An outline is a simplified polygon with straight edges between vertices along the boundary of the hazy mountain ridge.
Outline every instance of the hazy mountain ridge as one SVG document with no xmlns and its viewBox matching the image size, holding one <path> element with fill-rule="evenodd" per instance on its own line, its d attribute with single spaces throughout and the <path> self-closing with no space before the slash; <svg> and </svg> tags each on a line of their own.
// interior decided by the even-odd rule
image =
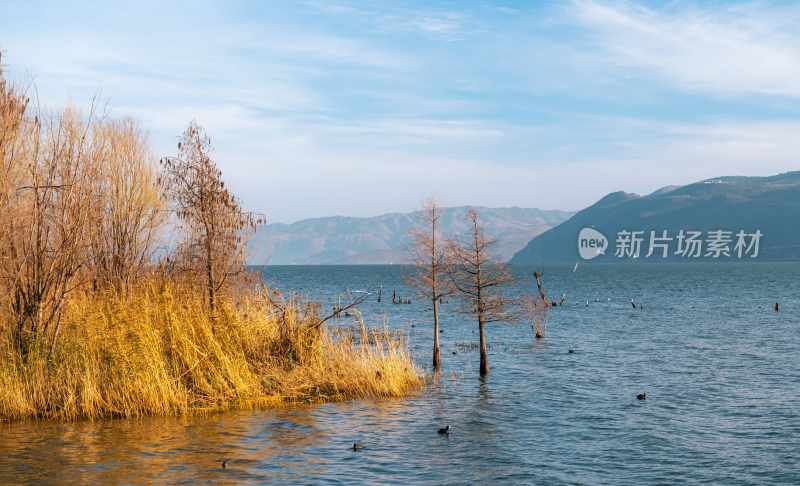
<svg viewBox="0 0 800 486">
<path fill-rule="evenodd" d="M 391 213 L 366 218 L 338 216 L 308 219 L 289 224 L 279 223 L 267 225 L 259 229 L 248 245 L 248 263 L 253 265 L 276 264 L 363 264 L 408 263 L 409 232 L 422 223 L 422 211 L 408 213 Z M 481 215 L 487 234 L 497 238 L 496 252 L 498 257 L 505 261 L 535 236 L 569 218 L 574 213 L 558 210 L 545 210 L 513 207 L 507 208 L 474 207 Z M 469 206 L 443 208 L 441 223 L 442 233 L 446 236 L 457 235 L 466 229 L 465 217 Z"/>
<path fill-rule="evenodd" d="M 537 236 L 511 259 L 511 263 L 537 265 L 546 262 L 573 262 L 577 260 L 577 235 L 581 228 L 592 227 L 602 232 L 612 241 L 619 230 L 668 231 L 673 235 L 681 229 L 688 230 L 711 231 L 719 229 L 754 231 L 758 228 L 763 234 L 758 259 L 800 259 L 800 170 L 766 177 L 731 176 L 714 178 L 679 187 L 665 187 L 645 196 L 622 192 L 611 193 L 593 205 L 578 212 L 567 221 Z M 611 261 L 618 260 L 611 252 L 598 257 L 596 261 Z M 669 258 L 681 259 L 673 254 Z"/>
</svg>

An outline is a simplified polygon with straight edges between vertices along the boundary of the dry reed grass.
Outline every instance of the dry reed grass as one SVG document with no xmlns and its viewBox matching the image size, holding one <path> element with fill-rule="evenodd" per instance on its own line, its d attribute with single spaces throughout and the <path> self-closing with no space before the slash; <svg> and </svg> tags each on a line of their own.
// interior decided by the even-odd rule
<svg viewBox="0 0 800 486">
<path fill-rule="evenodd" d="M 420 388 L 423 381 L 406 350 L 405 344 L 387 331 L 362 328 L 359 339 L 337 337 L 335 333 L 315 326 L 314 307 L 291 301 L 279 309 L 258 291 L 245 292 L 237 301 L 223 300 L 212 317 L 200 288 L 150 279 L 124 294 L 83 292 L 72 295 L 63 311 L 60 344 L 48 359 L 47 346 L 35 346 L 25 359 L 16 348 L 10 331 L 0 335 L 0 421 L 38 417 L 65 420 L 152 415 L 176 415 L 239 408 L 263 407 L 302 402 L 317 402 L 364 398 L 387 398 L 404 396 Z"/>
</svg>

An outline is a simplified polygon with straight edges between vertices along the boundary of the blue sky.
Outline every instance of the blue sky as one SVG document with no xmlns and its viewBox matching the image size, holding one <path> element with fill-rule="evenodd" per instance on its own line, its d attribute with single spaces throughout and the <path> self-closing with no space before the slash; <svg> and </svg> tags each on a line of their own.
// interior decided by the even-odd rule
<svg viewBox="0 0 800 486">
<path fill-rule="evenodd" d="M 105 2 L 45 2 L 5 0 L 0 7 L 0 42 L 8 75 L 17 82 L 33 84 L 40 104 L 52 110 L 70 104 L 85 108 L 96 95 L 110 116 L 132 116 L 143 123 L 157 155 L 173 154 L 177 136 L 193 118 L 208 129 L 218 163 L 246 206 L 266 213 L 273 222 L 337 214 L 362 216 L 415 209 L 431 194 L 446 204 L 580 209 L 614 190 L 647 193 L 661 187 L 722 175 L 765 175 L 800 168 L 800 8 L 792 2 L 667 2 L 639 3 L 579 0 L 571 2 L 352 2 L 340 1 L 234 2 L 132 2 L 124 7 Z"/>
</svg>

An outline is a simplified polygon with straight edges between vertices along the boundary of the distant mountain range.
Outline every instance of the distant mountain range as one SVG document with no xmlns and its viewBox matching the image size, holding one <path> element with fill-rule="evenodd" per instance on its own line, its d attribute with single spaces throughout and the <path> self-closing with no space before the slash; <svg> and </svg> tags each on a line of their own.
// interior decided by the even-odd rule
<svg viewBox="0 0 800 486">
<path fill-rule="evenodd" d="M 422 211 L 407 213 L 394 213 L 365 218 L 336 216 L 303 220 L 290 224 L 270 224 L 260 228 L 248 244 L 248 263 L 253 265 L 304 264 L 377 264 L 409 262 L 409 232 L 422 222 Z M 480 214 L 487 234 L 497 238 L 496 256 L 505 262 L 535 236 L 563 222 L 574 214 L 568 211 L 521 208 L 497 208 L 475 207 Z M 469 207 L 443 208 L 441 223 L 442 233 L 446 236 L 458 235 L 466 229 L 465 215 Z"/>
<path fill-rule="evenodd" d="M 731 261 L 788 260 L 800 259 L 800 170 L 767 177 L 720 177 L 678 187 L 666 187 L 645 196 L 621 192 L 611 193 L 593 205 L 579 212 L 563 223 L 537 236 L 511 259 L 512 264 L 538 265 L 551 262 L 574 262 L 580 260 L 578 233 L 589 235 L 583 240 L 584 250 L 589 251 L 603 238 L 590 238 L 598 233 L 607 238 L 608 247 L 591 261 L 658 261 L 666 258 L 673 261 L 718 259 Z M 634 252 L 632 240 L 641 240 L 638 254 Z M 693 233 L 696 245 L 690 248 L 687 238 Z M 597 232 L 581 232 L 585 228 L 591 228 Z M 650 252 L 651 240 L 656 244 Z"/>
</svg>

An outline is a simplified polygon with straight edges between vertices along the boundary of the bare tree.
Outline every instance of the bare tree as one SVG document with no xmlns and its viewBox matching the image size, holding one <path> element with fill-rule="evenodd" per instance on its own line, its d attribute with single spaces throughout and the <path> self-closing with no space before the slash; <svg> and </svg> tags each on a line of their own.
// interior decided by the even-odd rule
<svg viewBox="0 0 800 486">
<path fill-rule="evenodd" d="M 152 260 L 158 233 L 165 219 L 164 203 L 158 181 L 157 167 L 149 151 L 146 139 L 138 125 L 130 119 L 99 122 L 93 128 L 93 151 L 98 169 L 94 198 L 95 223 L 91 241 L 92 276 L 96 285 L 124 290 L 142 275 Z"/>
<path fill-rule="evenodd" d="M 25 115 L 28 108 L 29 100 L 18 88 L 5 80 L 3 76 L 2 53 L 0 51 L 0 164 L 3 164 L 0 168 L 0 223 L 4 229 L 8 226 L 8 219 L 13 218 L 10 205 L 15 194 L 25 148 L 24 135 L 31 131 L 25 129 Z"/>
<path fill-rule="evenodd" d="M 541 339 L 545 336 L 547 329 L 547 318 L 550 305 L 545 303 L 538 297 L 528 294 L 521 299 L 522 306 L 531 324 L 536 339 Z"/>
<path fill-rule="evenodd" d="M 225 288 L 231 278 L 244 273 L 246 237 L 263 221 L 262 217 L 243 211 L 239 202 L 226 187 L 219 169 L 210 157 L 211 143 L 204 130 L 197 123 L 192 122 L 182 136 L 178 146 L 178 155 L 162 159 L 164 187 L 176 206 L 175 210 L 178 218 L 188 231 L 188 237 L 181 248 L 183 257 L 193 270 L 201 272 L 205 277 L 209 309 L 215 309 L 217 293 Z"/>
<path fill-rule="evenodd" d="M 478 318 L 480 345 L 480 376 L 489 374 L 488 345 L 485 334 L 485 325 L 492 322 L 511 321 L 516 318 L 509 310 L 513 302 L 502 294 L 502 287 L 513 282 L 513 276 L 507 266 L 492 259 L 491 250 L 496 240 L 486 236 L 480 222 L 478 212 L 471 208 L 467 214 L 469 228 L 460 240 L 451 241 L 448 248 L 452 259 L 449 275 L 453 284 L 467 304 L 466 311 Z"/>
<path fill-rule="evenodd" d="M 536 270 L 533 274 L 537 288 L 537 295 L 527 294 L 522 298 L 522 306 L 531 322 L 535 335 L 535 339 L 542 339 L 546 333 L 549 312 L 551 308 L 564 305 L 567 296 L 563 293 L 558 301 L 549 299 L 544 288 L 542 278 L 542 273 Z"/>
<path fill-rule="evenodd" d="M 14 236 L 10 230 L 11 225 L 19 218 L 16 212 L 18 203 L 17 187 L 23 184 L 21 176 L 24 163 L 28 155 L 24 152 L 28 147 L 24 140 L 31 131 L 29 126 L 24 122 L 29 100 L 13 85 L 3 78 L 2 52 L 0 52 L 0 165 L 0 226 L 3 230 L 0 234 L 0 284 L 2 288 L 0 299 L 4 308 L 11 308 L 18 280 L 14 272 L 20 267 L 18 255 L 14 251 Z M 11 330 L 16 333 L 16 328 Z"/>
<path fill-rule="evenodd" d="M 148 264 L 150 232 L 158 216 L 154 210 L 153 190 L 154 170 L 143 163 L 146 144 L 139 130 L 130 122 L 98 121 L 93 104 L 86 118 L 72 108 L 51 116 L 30 108 L 27 97 L 4 81 L 0 72 L 0 228 L 0 301 L 12 317 L 10 321 L 11 334 L 22 355 L 26 356 L 33 347 L 49 344 L 50 352 L 55 348 L 61 326 L 61 311 L 70 293 L 90 281 L 129 280 L 135 276 L 135 268 Z"/>
<path fill-rule="evenodd" d="M 0 204 L 6 204 L 9 196 L 11 170 L 15 160 L 15 156 L 20 149 L 18 141 L 28 103 L 27 97 L 4 79 L 2 65 L 2 52 L 0 52 L 0 162 L 2 166 L 0 185 L 1 194 L 3 198 Z"/>
<path fill-rule="evenodd" d="M 439 224 L 441 216 L 441 209 L 434 199 L 429 199 L 423 209 L 423 221 L 424 227 L 413 230 L 411 234 L 413 241 L 411 252 L 416 269 L 415 273 L 407 277 L 408 283 L 415 288 L 420 296 L 430 300 L 432 304 L 433 320 L 433 367 L 435 371 L 441 368 L 439 306 L 442 298 L 452 293 L 453 289 L 450 280 L 446 278 L 447 260 L 446 244 L 440 233 Z"/>
<path fill-rule="evenodd" d="M 93 117 L 84 120 L 73 110 L 68 109 L 56 117 L 26 116 L 22 121 L 20 138 L 14 154 L 7 162 L 10 189 L 4 202 L 5 229 L 0 235 L 0 278 L 10 300 L 8 304 L 16 320 L 12 333 L 22 354 L 26 355 L 32 346 L 41 344 L 50 335 L 50 351 L 54 348 L 60 328 L 60 312 L 67 295 L 81 285 L 81 274 L 86 265 L 88 233 L 92 227 L 90 204 L 93 182 L 96 178 L 95 169 L 91 163 L 89 133 Z"/>
</svg>

